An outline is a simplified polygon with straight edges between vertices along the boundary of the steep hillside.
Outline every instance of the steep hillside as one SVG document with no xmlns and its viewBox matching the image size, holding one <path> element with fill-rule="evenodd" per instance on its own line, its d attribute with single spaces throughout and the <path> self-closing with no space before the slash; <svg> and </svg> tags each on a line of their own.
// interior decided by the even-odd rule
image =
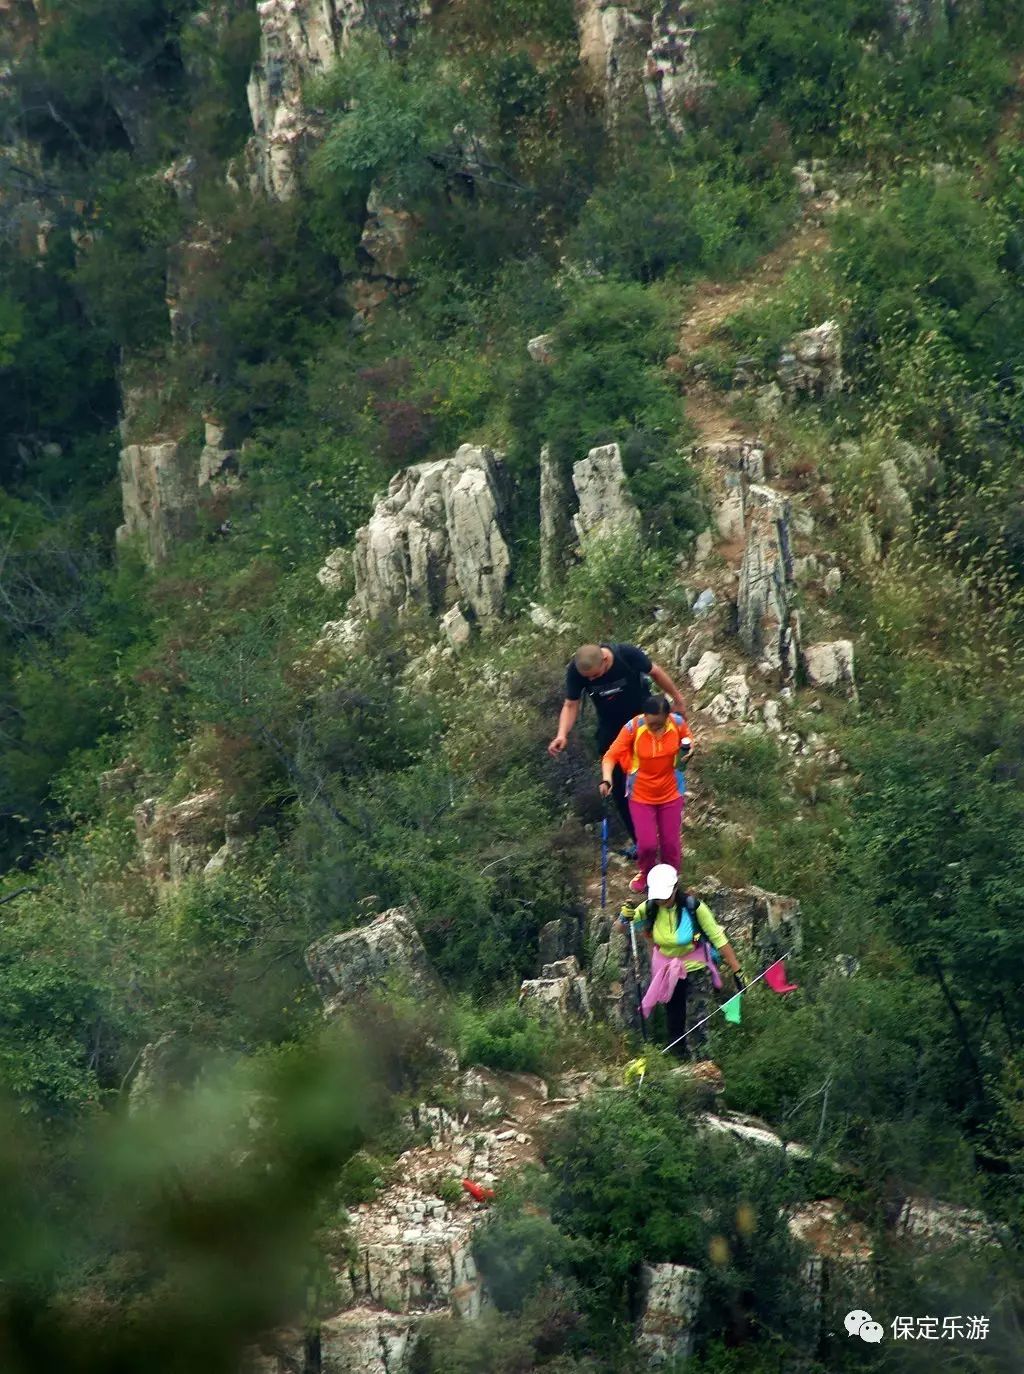
<svg viewBox="0 0 1024 1374">
<path fill-rule="evenodd" d="M 256 1370 L 261 1374 L 702 1371 L 1011 1370 L 1022 1362 L 1024 702 L 1020 688 L 1024 264 L 1019 7 L 996 0 L 706 0 L 700 3 L 414 0 L 0 0 L 0 1056 L 11 1223 L 0 1251 L 0 1365 L 6 1370 Z M 695 740 L 683 834 L 685 881 L 708 899 L 752 978 L 739 1026 L 712 1015 L 709 1065 L 674 1066 L 660 1011 L 641 1040 L 631 946 L 613 916 L 631 893 L 618 830 L 602 883 L 599 768 L 586 711 L 563 754 L 550 755 L 569 657 L 594 639 L 640 644 L 683 690 Z M 796 990 L 776 997 L 758 976 L 782 956 Z M 874 1343 L 843 1323 L 854 1310 L 883 1324 Z"/>
</svg>

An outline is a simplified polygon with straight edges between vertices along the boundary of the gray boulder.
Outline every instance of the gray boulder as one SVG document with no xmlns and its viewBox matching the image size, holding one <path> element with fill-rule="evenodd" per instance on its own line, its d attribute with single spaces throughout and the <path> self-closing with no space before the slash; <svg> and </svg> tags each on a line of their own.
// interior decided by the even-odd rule
<svg viewBox="0 0 1024 1374">
<path fill-rule="evenodd" d="M 307 968 L 325 1003 L 325 1016 L 332 1018 L 371 994 L 397 989 L 419 1001 L 436 1001 L 441 991 L 438 980 L 410 916 L 404 908 L 395 908 L 380 915 L 368 926 L 320 939 L 309 946 L 304 954 Z"/>
<path fill-rule="evenodd" d="M 574 1020 L 591 1020 L 591 1011 L 586 978 L 581 975 L 575 956 L 571 956 L 543 966 L 540 978 L 524 980 L 520 988 L 519 1001 L 528 1011 L 552 1017 L 563 1022 Z"/>
<path fill-rule="evenodd" d="M 838 640 L 831 642 L 809 645 L 804 650 L 803 661 L 808 683 L 817 688 L 844 690 L 851 698 L 857 694 L 854 671 L 854 646 L 850 640 Z"/>
</svg>

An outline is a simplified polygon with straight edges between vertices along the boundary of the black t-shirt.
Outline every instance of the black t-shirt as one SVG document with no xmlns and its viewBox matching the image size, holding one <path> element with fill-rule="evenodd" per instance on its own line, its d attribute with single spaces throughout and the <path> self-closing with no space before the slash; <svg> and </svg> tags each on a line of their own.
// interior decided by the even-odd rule
<svg viewBox="0 0 1024 1374">
<path fill-rule="evenodd" d="M 587 679 L 580 674 L 573 659 L 568 666 L 566 674 L 565 695 L 568 700 L 579 701 L 584 693 L 591 697 L 598 717 L 598 735 L 610 742 L 626 722 L 641 711 L 644 702 L 651 692 L 650 684 L 644 678 L 653 665 L 645 651 L 631 645 L 607 643 L 600 646 L 612 651 L 613 661 L 607 671 L 597 678 Z"/>
</svg>

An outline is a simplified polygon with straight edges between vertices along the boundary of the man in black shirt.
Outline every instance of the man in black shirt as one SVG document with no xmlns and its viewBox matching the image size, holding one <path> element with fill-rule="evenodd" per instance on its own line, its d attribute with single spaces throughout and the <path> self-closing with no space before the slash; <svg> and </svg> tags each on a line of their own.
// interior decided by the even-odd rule
<svg viewBox="0 0 1024 1374">
<path fill-rule="evenodd" d="M 606 751 L 628 720 L 640 713 L 645 700 L 650 694 L 648 675 L 670 700 L 672 710 L 686 717 L 681 692 L 662 667 L 652 661 L 642 649 L 628 644 L 602 643 L 581 646 L 568 666 L 566 674 L 565 698 L 559 719 L 557 733 L 547 748 L 553 758 L 566 748 L 568 736 L 577 720 L 583 694 L 588 695 L 594 704 L 597 720 L 596 744 L 601 755 Z M 635 847 L 635 836 L 625 791 L 625 777 L 620 767 L 615 767 L 612 794 L 619 815 Z"/>
</svg>

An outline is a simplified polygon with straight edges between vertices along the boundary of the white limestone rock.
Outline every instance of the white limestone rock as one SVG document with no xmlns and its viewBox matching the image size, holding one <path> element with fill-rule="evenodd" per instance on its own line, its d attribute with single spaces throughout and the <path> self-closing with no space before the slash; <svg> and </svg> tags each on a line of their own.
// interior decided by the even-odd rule
<svg viewBox="0 0 1024 1374">
<path fill-rule="evenodd" d="M 741 671 L 725 677 L 721 690 L 711 701 L 705 709 L 708 715 L 718 724 L 724 724 L 730 721 L 744 721 L 747 717 L 750 698 L 750 692 L 746 677 Z"/>
<path fill-rule="evenodd" d="M 198 503 L 197 461 L 184 444 L 176 440 L 164 440 L 159 442 L 126 445 L 120 453 L 120 476 L 124 521 L 117 531 L 118 543 L 138 539 L 148 562 L 154 566 L 164 563 L 180 542 L 190 537 L 195 532 Z"/>
<path fill-rule="evenodd" d="M 544 333 L 528 340 L 527 349 L 529 356 L 533 361 L 541 365 L 551 365 L 555 360 L 555 355 L 553 349 L 555 336 L 549 333 Z"/>
<path fill-rule="evenodd" d="M 543 445 L 540 456 L 540 489 L 539 508 L 540 530 L 540 585 L 544 598 L 554 598 L 561 589 L 571 541 L 571 513 L 575 503 L 575 495 L 568 477 L 552 454 L 549 445 Z"/>
<path fill-rule="evenodd" d="M 541 1015 L 550 1016 L 561 1022 L 577 1020 L 590 1021 L 591 1011 L 586 978 L 580 975 L 577 968 L 549 976 L 524 980 L 520 988 L 519 1002 L 526 1010 Z M 560 970 L 562 965 L 577 964 L 574 958 L 546 967 Z"/>
<path fill-rule="evenodd" d="M 322 1321 L 320 1325 L 320 1374 L 409 1374 L 417 1345 L 417 1331 L 422 1319 L 415 1315 L 385 1312 L 368 1307 L 359 1307 Z"/>
<path fill-rule="evenodd" d="M 796 636 L 792 607 L 794 575 L 789 501 L 768 487 L 751 486 L 747 494 L 748 512 L 745 523 L 745 541 L 737 590 L 737 630 L 740 641 L 748 655 L 789 679 L 795 667 Z"/>
<path fill-rule="evenodd" d="M 704 1278 L 700 1270 L 680 1265 L 661 1263 L 642 1265 L 641 1286 L 643 1307 L 636 1333 L 636 1345 L 651 1369 L 687 1359 L 693 1354 L 696 1320 L 702 1297 Z"/>
<path fill-rule="evenodd" d="M 227 824 L 223 796 L 217 789 L 207 789 L 169 807 L 155 798 L 144 799 L 134 810 L 135 830 L 144 864 L 155 881 L 162 884 L 179 885 L 185 878 L 202 874 L 211 859 L 225 845 Z M 241 835 L 240 818 L 233 817 L 232 839 L 239 839 Z"/>
<path fill-rule="evenodd" d="M 472 625 L 465 615 L 460 604 L 456 602 L 445 614 L 441 619 L 441 628 L 451 648 L 458 653 L 470 644 L 472 636 Z"/>
<path fill-rule="evenodd" d="M 353 559 L 356 589 L 351 610 L 370 620 L 388 612 L 401 614 L 417 606 L 439 615 L 460 599 L 481 625 L 491 624 L 503 614 L 505 594 L 511 571 L 511 556 L 502 531 L 505 510 L 502 457 L 487 449 L 464 444 L 452 458 L 414 465 L 394 474 L 386 495 L 378 499 L 370 521 L 356 533 Z"/>
<path fill-rule="evenodd" d="M 841 689 L 851 696 L 857 694 L 854 671 L 854 646 L 850 640 L 838 640 L 831 642 L 807 645 L 803 653 L 803 662 L 808 682 L 813 687 L 827 689 Z"/>
<path fill-rule="evenodd" d="M 629 492 L 618 443 L 590 449 L 587 457 L 573 464 L 572 479 L 579 507 L 573 519 L 573 526 L 581 543 L 595 537 L 602 537 L 622 531 L 638 531 L 640 526 L 639 512 Z"/>
<path fill-rule="evenodd" d="M 687 671 L 691 686 L 695 693 L 700 693 L 707 684 L 721 674 L 723 663 L 722 655 L 711 651 L 705 651 L 696 665 L 691 667 Z"/>
<path fill-rule="evenodd" d="M 982 1248 L 998 1244 L 998 1237 L 995 1229 L 982 1212 L 967 1207 L 926 1198 L 911 1196 L 903 1200 L 896 1221 L 896 1228 L 931 1249 L 946 1250 L 951 1247 Z"/>
<path fill-rule="evenodd" d="M 288 200 L 298 192 L 303 164 L 322 133 L 319 119 L 306 105 L 303 94 L 308 81 L 329 71 L 360 28 L 375 31 L 392 47 L 428 10 L 427 0 L 259 0 L 256 9 L 260 27 L 260 52 L 248 85 L 248 98 L 254 133 L 246 152 L 251 187 L 276 200 Z"/>
<path fill-rule="evenodd" d="M 721 1114 L 704 1113 L 696 1119 L 697 1129 L 728 1135 L 744 1143 L 763 1148 L 783 1150 L 796 1158 L 811 1158 L 811 1152 L 806 1146 L 792 1142 L 786 1142 L 778 1135 L 756 1119 L 740 1113 L 728 1112 Z"/>
</svg>

